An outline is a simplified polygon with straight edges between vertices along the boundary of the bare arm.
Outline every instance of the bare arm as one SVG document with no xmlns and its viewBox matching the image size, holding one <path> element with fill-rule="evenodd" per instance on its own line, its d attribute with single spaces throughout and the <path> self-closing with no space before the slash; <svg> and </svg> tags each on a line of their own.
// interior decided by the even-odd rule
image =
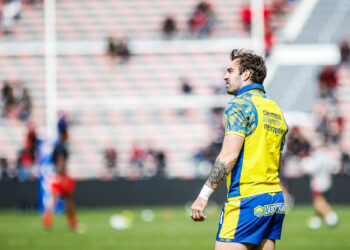
<svg viewBox="0 0 350 250">
<path fill-rule="evenodd" d="M 213 189 L 217 189 L 226 178 L 228 174 L 232 169 L 235 164 L 240 152 L 244 142 L 244 138 L 238 135 L 233 134 L 229 134 L 225 136 L 223 144 L 222 149 L 215 162 L 212 170 L 206 182 L 206 185 Z"/>
<path fill-rule="evenodd" d="M 205 184 L 210 188 L 216 190 L 220 186 L 232 169 L 236 162 L 244 142 L 244 138 L 238 135 L 234 134 L 227 134 L 224 139 L 222 149 L 215 162 L 212 170 Z M 206 218 L 203 213 L 206 206 L 207 206 L 208 200 L 198 197 L 192 205 L 191 210 L 191 218 L 196 221 L 202 221 Z"/>
</svg>

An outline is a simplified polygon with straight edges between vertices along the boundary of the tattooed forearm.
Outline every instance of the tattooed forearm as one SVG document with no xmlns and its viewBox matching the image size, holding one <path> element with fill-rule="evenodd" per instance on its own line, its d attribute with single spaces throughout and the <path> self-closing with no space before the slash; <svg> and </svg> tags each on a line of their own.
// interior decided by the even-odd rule
<svg viewBox="0 0 350 250">
<path fill-rule="evenodd" d="M 213 168 L 207 180 L 212 187 L 216 189 L 225 179 L 228 173 L 228 169 L 226 166 L 226 164 L 218 159 L 217 159 L 214 164 Z"/>
</svg>

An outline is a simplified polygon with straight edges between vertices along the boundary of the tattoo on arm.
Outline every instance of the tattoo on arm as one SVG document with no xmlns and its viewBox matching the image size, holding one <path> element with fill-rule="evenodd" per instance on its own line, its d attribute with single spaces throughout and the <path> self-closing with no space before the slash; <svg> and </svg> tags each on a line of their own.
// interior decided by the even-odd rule
<svg viewBox="0 0 350 250">
<path fill-rule="evenodd" d="M 207 180 L 213 188 L 217 188 L 225 179 L 228 173 L 228 169 L 225 164 L 224 162 L 220 161 L 220 159 L 217 159 L 214 164 L 213 168 Z"/>
</svg>

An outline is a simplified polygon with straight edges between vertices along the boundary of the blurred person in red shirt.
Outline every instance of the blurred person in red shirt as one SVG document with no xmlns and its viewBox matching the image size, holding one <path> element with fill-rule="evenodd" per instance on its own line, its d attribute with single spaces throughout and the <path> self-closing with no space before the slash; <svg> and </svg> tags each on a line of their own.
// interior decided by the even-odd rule
<svg viewBox="0 0 350 250">
<path fill-rule="evenodd" d="M 57 204 L 60 197 L 64 197 L 66 214 L 68 221 L 70 229 L 77 232 L 77 224 L 78 226 L 74 204 L 73 196 L 75 189 L 75 183 L 73 179 L 67 175 L 67 166 L 69 155 L 66 142 L 63 138 L 54 148 L 52 159 L 56 169 L 56 173 L 50 181 L 50 186 L 52 194 L 52 198 L 49 204 L 44 212 L 43 218 L 43 222 L 44 228 L 48 230 L 51 229 L 53 222 L 53 215 Z"/>
<path fill-rule="evenodd" d="M 143 148 L 141 146 L 140 147 L 138 142 L 134 141 L 133 143 L 132 141 L 132 146 L 130 154 L 130 161 L 132 174 L 131 172 L 131 178 L 138 178 L 143 177 L 144 167 L 144 162 L 147 155 L 147 151 Z"/>
<path fill-rule="evenodd" d="M 246 4 L 242 6 L 240 12 L 240 18 L 243 25 L 244 29 L 246 32 L 250 32 L 251 30 L 252 17 L 252 13 L 251 6 L 248 4 Z M 264 18 L 264 22 L 266 26 L 269 26 L 270 19 L 271 13 L 270 9 L 265 5 L 264 6 L 264 14 L 263 12 Z"/>
<path fill-rule="evenodd" d="M 34 124 L 30 123 L 28 123 L 27 128 L 27 133 L 24 142 L 24 146 L 20 151 L 17 160 L 17 172 L 18 180 L 22 182 L 25 181 L 33 179 L 35 177 L 33 174 L 33 167 L 35 166 L 36 162 L 36 157 L 37 143 L 38 139 L 36 133 Z"/>
<path fill-rule="evenodd" d="M 334 100 L 335 100 L 335 90 L 338 85 L 338 79 L 336 74 L 336 70 L 330 66 L 327 66 L 323 67 L 319 75 L 319 83 L 320 95 L 323 99 L 328 97 Z"/>
<path fill-rule="evenodd" d="M 103 175 L 107 175 L 104 177 L 110 178 L 118 175 L 118 170 L 117 166 L 118 158 L 118 153 L 117 151 L 111 143 L 104 151 L 104 157 L 106 173 Z"/>
<path fill-rule="evenodd" d="M 240 15 L 241 21 L 243 25 L 244 29 L 246 32 L 250 32 L 251 26 L 251 12 L 250 5 L 247 4 L 243 6 L 240 12 Z"/>
<path fill-rule="evenodd" d="M 272 49 L 275 42 L 275 38 L 273 30 L 269 25 L 266 25 L 265 30 L 265 37 L 264 35 L 265 43 L 265 50 L 266 56 L 267 58 L 270 54 Z"/>
<path fill-rule="evenodd" d="M 216 17 L 213 10 L 212 6 L 207 2 L 205 1 L 201 1 L 195 8 L 195 10 L 188 22 L 189 26 L 189 30 L 191 35 L 199 37 L 206 37 L 211 35 L 214 25 L 216 21 Z"/>
</svg>

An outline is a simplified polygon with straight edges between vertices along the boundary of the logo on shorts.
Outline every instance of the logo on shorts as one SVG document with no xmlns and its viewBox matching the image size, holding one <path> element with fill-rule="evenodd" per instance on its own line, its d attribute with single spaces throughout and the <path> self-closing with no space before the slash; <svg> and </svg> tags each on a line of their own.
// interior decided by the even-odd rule
<svg viewBox="0 0 350 250">
<path fill-rule="evenodd" d="M 268 216 L 272 215 L 276 213 L 284 214 L 285 212 L 285 204 L 283 203 L 276 203 L 267 205 L 263 206 L 260 206 L 260 205 L 254 208 L 254 215 L 258 217 L 264 216 Z"/>
<path fill-rule="evenodd" d="M 259 207 L 258 205 L 255 209 L 254 207 L 254 215 L 258 217 L 260 217 L 264 215 L 264 208 L 263 207 L 259 205 Z"/>
</svg>

